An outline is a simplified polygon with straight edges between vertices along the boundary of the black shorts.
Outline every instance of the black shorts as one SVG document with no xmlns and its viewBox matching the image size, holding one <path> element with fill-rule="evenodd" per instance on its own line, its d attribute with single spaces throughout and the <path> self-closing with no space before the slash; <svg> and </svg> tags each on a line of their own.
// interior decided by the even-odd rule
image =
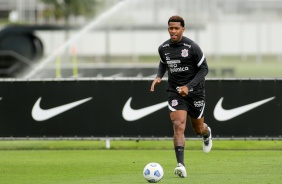
<svg viewBox="0 0 282 184">
<path fill-rule="evenodd" d="M 182 97 L 179 93 L 175 92 L 168 91 L 168 103 L 169 111 L 171 112 L 179 110 L 186 110 L 191 117 L 198 119 L 202 118 L 204 115 L 205 99 L 205 95 L 202 93 L 195 94 L 191 93 L 184 97 Z"/>
</svg>

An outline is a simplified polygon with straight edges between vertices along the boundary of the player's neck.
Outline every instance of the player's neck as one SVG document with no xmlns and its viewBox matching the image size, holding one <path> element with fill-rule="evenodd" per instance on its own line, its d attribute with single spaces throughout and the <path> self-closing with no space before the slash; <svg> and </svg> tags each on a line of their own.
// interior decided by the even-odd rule
<svg viewBox="0 0 282 184">
<path fill-rule="evenodd" d="M 180 40 L 174 41 L 171 39 L 169 40 L 173 43 L 178 43 L 182 41 L 183 37 L 182 35 L 179 39 Z"/>
</svg>

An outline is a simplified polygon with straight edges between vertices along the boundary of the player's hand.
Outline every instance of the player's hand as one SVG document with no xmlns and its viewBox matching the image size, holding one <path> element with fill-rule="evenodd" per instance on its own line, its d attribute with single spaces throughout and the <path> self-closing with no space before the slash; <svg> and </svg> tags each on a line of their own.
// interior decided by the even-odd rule
<svg viewBox="0 0 282 184">
<path fill-rule="evenodd" d="M 156 77 L 152 83 L 150 91 L 153 92 L 154 91 L 154 87 L 161 82 L 161 78 L 159 77 L 157 77 L 157 79 Z"/>
<path fill-rule="evenodd" d="M 187 86 L 181 86 L 177 88 L 179 94 L 184 97 L 188 95 L 189 90 Z"/>
</svg>

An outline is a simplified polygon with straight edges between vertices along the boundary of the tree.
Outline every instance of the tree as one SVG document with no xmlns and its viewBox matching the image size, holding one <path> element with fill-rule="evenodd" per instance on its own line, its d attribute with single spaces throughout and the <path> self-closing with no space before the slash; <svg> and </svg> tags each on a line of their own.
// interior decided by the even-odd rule
<svg viewBox="0 0 282 184">
<path fill-rule="evenodd" d="M 55 18 L 56 21 L 60 20 L 64 20 L 65 24 L 65 25 L 69 25 L 69 18 L 72 16 L 76 17 L 82 15 L 86 17 L 93 16 L 95 15 L 96 11 L 95 12 L 95 7 L 99 4 L 100 0 L 40 0 L 47 5 L 48 5 L 46 9 L 43 12 L 43 16 L 46 17 L 51 17 Z"/>
</svg>

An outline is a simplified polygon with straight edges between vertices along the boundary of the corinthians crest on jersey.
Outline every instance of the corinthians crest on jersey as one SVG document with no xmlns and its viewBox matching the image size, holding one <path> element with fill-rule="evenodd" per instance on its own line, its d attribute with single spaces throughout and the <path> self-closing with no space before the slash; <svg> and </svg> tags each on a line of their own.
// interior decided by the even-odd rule
<svg viewBox="0 0 282 184">
<path fill-rule="evenodd" d="M 184 57 L 188 57 L 188 49 L 183 49 L 181 53 L 181 56 Z"/>
<path fill-rule="evenodd" d="M 171 106 L 173 106 L 173 107 L 178 105 L 178 101 L 179 100 L 175 99 L 171 101 Z"/>
</svg>

